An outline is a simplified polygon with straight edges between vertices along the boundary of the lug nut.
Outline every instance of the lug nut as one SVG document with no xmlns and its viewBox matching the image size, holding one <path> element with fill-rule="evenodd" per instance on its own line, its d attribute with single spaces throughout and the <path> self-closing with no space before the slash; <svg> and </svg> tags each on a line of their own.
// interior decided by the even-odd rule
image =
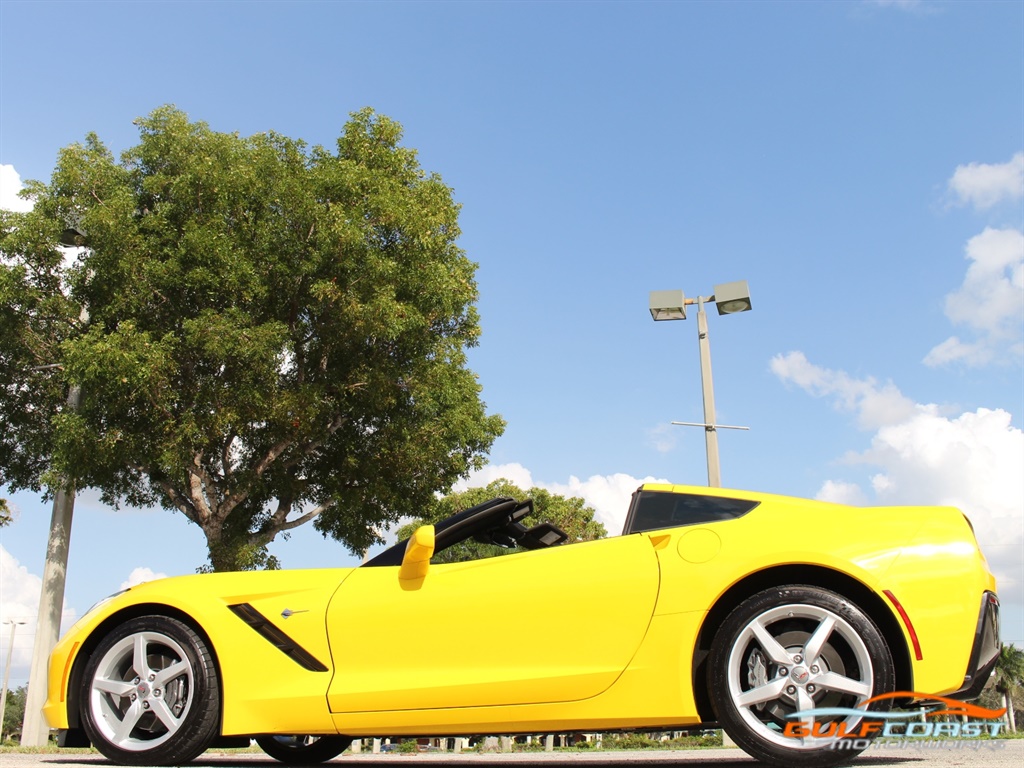
<svg viewBox="0 0 1024 768">
<path fill-rule="evenodd" d="M 779 670 L 779 674 L 780 676 L 784 676 L 788 675 L 788 669 L 782 666 Z"/>
<path fill-rule="evenodd" d="M 151 682 L 155 680 L 156 675 L 153 673 L 151 673 L 148 678 L 149 681 Z"/>
<path fill-rule="evenodd" d="M 143 704 L 143 708 L 147 710 L 150 709 L 150 705 L 148 701 L 144 701 Z"/>
<path fill-rule="evenodd" d="M 818 666 L 816 665 L 812 665 L 810 669 L 810 670 L 813 674 L 817 674 L 820 671 Z"/>
<path fill-rule="evenodd" d="M 810 693 L 812 693 L 816 690 L 816 686 L 812 684 L 810 684 L 806 686 L 806 690 Z"/>
<path fill-rule="evenodd" d="M 133 701 L 134 701 L 137 699 L 137 695 L 134 693 L 133 692 L 130 696 L 130 700 Z"/>
<path fill-rule="evenodd" d="M 802 656 L 801 655 L 797 655 L 793 658 L 794 662 L 798 664 L 802 662 L 803 660 Z"/>
<path fill-rule="evenodd" d="M 157 688 L 154 688 L 152 692 L 154 697 L 160 697 L 161 695 L 161 689 Z"/>
<path fill-rule="evenodd" d="M 790 694 L 794 694 L 796 691 L 796 687 L 791 685 L 787 687 L 786 691 Z"/>
<path fill-rule="evenodd" d="M 138 676 L 135 676 L 133 680 L 133 684 L 137 685 L 141 680 L 142 679 Z"/>
</svg>

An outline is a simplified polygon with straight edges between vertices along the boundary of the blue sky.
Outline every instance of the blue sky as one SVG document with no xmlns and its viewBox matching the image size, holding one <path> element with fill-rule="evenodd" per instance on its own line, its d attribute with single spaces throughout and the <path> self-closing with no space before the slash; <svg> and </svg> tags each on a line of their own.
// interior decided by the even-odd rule
<svg viewBox="0 0 1024 768">
<path fill-rule="evenodd" d="M 489 408 L 509 421 L 481 481 L 497 475 L 585 496 L 611 526 L 620 525 L 630 493 L 645 477 L 702 485 L 706 480 L 703 434 L 670 421 L 702 421 L 696 322 L 652 323 L 647 292 L 668 288 L 708 296 L 716 283 L 748 280 L 754 311 L 709 319 L 718 420 L 751 428 L 720 433 L 723 485 L 863 504 L 956 504 L 970 514 L 1002 587 L 1005 639 L 1024 644 L 1024 433 L 1024 209 L 1024 4 L 1017 2 L 320 2 L 0 2 L 0 158 L 5 206 L 20 179 L 48 179 L 58 150 L 93 130 L 116 152 L 136 143 L 134 119 L 170 102 L 219 130 L 250 134 L 268 129 L 330 146 L 350 113 L 367 105 L 399 121 L 425 169 L 439 173 L 462 205 L 462 246 L 477 264 L 483 336 L 470 358 Z M 104 509 L 88 491 L 76 506 L 66 601 L 69 618 L 134 577 L 191 572 L 206 559 L 201 531 L 171 512 Z M 18 520 L 0 533 L 3 619 L 35 615 L 50 506 L 30 494 L 17 494 Z M 343 547 L 302 528 L 272 548 L 288 567 L 353 564 Z M 32 623 L 16 636 L 12 683 L 27 676 Z"/>
</svg>

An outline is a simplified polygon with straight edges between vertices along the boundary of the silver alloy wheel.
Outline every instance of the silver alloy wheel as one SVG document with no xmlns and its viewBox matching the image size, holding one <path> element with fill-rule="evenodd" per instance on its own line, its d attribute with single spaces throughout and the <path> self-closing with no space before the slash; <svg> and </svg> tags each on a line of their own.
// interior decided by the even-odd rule
<svg viewBox="0 0 1024 768">
<path fill-rule="evenodd" d="M 194 673 L 185 650 L 178 642 L 164 633 L 152 631 L 139 631 L 125 637 L 108 649 L 101 659 L 90 682 L 88 705 L 95 725 L 110 744 L 127 751 L 144 751 L 159 746 L 173 737 L 180 728 L 192 705 L 192 693 L 195 689 Z"/>
<path fill-rule="evenodd" d="M 783 725 L 792 713 L 823 707 L 857 708 L 874 694 L 874 672 L 868 647 L 853 626 L 838 614 L 820 606 L 804 604 L 784 604 L 759 614 L 746 624 L 729 654 L 727 677 L 728 688 L 741 718 L 751 731 L 766 740 L 786 749 L 820 750 L 836 738 L 798 738 L 783 736 Z M 830 718 L 823 732 L 835 733 L 841 725 L 848 733 L 862 719 L 862 715 L 848 715 L 840 719 Z M 816 721 L 812 715 L 799 718 L 813 726 Z"/>
</svg>

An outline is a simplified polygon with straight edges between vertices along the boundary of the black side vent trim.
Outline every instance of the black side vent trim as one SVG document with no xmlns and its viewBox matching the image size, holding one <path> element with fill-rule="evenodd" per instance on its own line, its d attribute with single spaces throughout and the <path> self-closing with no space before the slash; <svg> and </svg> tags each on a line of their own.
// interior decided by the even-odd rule
<svg viewBox="0 0 1024 768">
<path fill-rule="evenodd" d="M 326 666 L 249 604 L 244 603 L 227 606 L 232 612 L 270 643 L 302 667 L 310 671 L 321 672 L 329 671 Z"/>
</svg>

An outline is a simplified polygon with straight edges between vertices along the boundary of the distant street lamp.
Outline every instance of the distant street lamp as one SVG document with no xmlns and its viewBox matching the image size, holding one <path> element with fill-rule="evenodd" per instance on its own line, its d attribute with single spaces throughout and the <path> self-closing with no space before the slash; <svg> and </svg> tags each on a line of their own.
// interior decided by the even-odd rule
<svg viewBox="0 0 1024 768">
<path fill-rule="evenodd" d="M 16 626 L 23 625 L 27 622 L 20 620 L 8 619 L 2 623 L 11 625 L 10 640 L 2 686 L 2 693 L 0 693 L 0 741 L 3 741 L 3 726 L 6 709 L 6 702 L 12 659 Z"/>
<path fill-rule="evenodd" d="M 708 486 L 721 487 L 721 476 L 717 436 L 717 429 L 749 429 L 745 427 L 716 424 L 709 341 L 706 314 L 704 308 L 704 302 L 715 303 L 720 315 L 749 311 L 752 307 L 747 281 L 737 281 L 714 286 L 714 294 L 708 298 L 699 296 L 695 299 L 686 299 L 682 290 L 650 291 L 650 312 L 655 321 L 686 320 L 686 307 L 695 304 L 699 307 L 697 315 L 704 414 L 704 423 L 671 422 L 676 425 L 701 426 L 705 428 L 708 475 Z"/>
</svg>

